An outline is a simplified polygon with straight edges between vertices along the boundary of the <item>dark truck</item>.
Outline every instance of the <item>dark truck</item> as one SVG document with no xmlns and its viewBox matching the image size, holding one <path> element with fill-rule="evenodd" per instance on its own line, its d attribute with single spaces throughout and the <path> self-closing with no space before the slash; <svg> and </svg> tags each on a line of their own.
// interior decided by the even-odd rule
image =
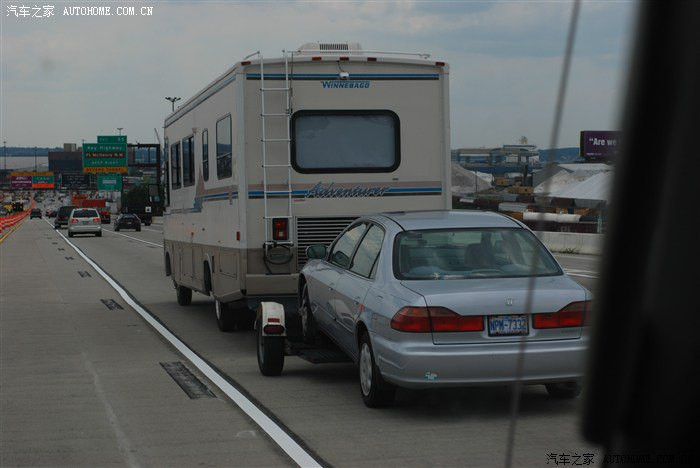
<svg viewBox="0 0 700 468">
<path fill-rule="evenodd" d="M 123 213 L 134 214 L 138 216 L 138 217 L 145 226 L 151 225 L 153 217 L 153 207 L 150 205 L 132 205 L 128 206 L 124 206 L 121 211 Z"/>
</svg>

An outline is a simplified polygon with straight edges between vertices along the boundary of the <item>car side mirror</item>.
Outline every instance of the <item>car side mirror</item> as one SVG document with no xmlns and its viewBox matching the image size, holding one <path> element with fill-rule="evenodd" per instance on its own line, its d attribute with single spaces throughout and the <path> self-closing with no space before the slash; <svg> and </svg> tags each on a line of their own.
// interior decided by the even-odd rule
<svg viewBox="0 0 700 468">
<path fill-rule="evenodd" d="M 322 244 L 315 244 L 306 248 L 306 254 L 309 259 L 324 259 L 327 254 L 327 247 Z"/>
</svg>

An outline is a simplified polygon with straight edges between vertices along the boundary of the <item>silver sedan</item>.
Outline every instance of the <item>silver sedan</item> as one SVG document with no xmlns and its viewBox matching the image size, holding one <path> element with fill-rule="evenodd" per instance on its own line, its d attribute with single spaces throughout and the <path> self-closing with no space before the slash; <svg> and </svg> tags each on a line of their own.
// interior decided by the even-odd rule
<svg viewBox="0 0 700 468">
<path fill-rule="evenodd" d="M 524 349 L 521 379 L 525 384 L 545 384 L 551 396 L 572 398 L 580 393 L 588 339 L 591 293 L 568 277 L 548 250 L 525 225 L 509 217 L 490 212 L 434 211 L 378 214 L 361 218 L 347 228 L 330 247 L 315 245 L 306 249 L 310 260 L 300 272 L 299 297 L 304 340 L 312 343 L 320 333 L 331 339 L 358 364 L 361 395 L 367 406 L 380 406 L 392 403 L 396 387 L 420 388 L 507 384 L 516 380 L 518 355 Z"/>
</svg>

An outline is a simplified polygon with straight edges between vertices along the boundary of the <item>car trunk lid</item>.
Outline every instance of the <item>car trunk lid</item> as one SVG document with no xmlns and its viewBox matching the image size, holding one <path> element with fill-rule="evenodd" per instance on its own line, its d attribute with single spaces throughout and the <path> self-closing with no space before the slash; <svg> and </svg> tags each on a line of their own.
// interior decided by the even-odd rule
<svg viewBox="0 0 700 468">
<path fill-rule="evenodd" d="M 403 286 L 423 296 L 428 308 L 445 308 L 463 316 L 484 316 L 484 326 L 482 331 L 455 332 L 432 332 L 434 344 L 480 343 L 518 341 L 523 337 L 528 341 L 575 339 L 581 337 L 581 327 L 572 327 L 541 329 L 534 329 L 531 317 L 526 316 L 530 278 L 497 278 L 442 280 L 402 281 Z M 565 275 L 535 278 L 531 309 L 530 313 L 555 313 L 573 302 L 586 300 L 585 290 Z M 523 328 L 527 333 L 519 332 Z"/>
</svg>

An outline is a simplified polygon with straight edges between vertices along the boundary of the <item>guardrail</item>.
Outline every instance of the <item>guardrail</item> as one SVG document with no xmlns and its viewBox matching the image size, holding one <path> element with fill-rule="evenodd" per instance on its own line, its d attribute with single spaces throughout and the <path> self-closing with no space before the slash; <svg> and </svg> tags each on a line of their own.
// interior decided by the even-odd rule
<svg viewBox="0 0 700 468">
<path fill-rule="evenodd" d="M 602 234 L 573 233 L 561 232 L 537 231 L 535 233 L 548 249 L 554 252 L 598 255 L 602 254 L 603 238 Z"/>
<path fill-rule="evenodd" d="M 25 211 L 8 216 L 0 217 L 0 234 L 7 229 L 11 229 L 19 222 L 27 216 L 28 216 L 35 205 L 35 202 L 32 200 L 30 207 Z"/>
</svg>

